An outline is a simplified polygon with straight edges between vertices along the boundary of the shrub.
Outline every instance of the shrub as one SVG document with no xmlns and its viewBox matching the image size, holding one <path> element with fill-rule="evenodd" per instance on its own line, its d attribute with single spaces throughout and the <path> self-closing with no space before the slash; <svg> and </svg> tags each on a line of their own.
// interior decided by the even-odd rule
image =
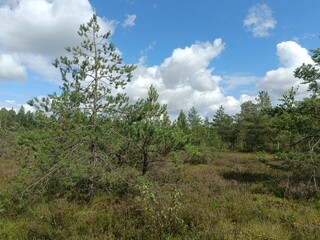
<svg viewBox="0 0 320 240">
<path fill-rule="evenodd" d="M 186 145 L 185 149 L 187 156 L 185 162 L 192 164 L 205 164 L 209 162 L 209 160 L 205 153 L 199 148 L 193 145 Z"/>
</svg>

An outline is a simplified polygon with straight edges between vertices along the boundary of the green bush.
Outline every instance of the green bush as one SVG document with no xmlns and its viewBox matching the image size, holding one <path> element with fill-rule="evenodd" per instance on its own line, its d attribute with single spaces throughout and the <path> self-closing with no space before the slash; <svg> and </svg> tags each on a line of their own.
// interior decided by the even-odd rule
<svg viewBox="0 0 320 240">
<path fill-rule="evenodd" d="M 185 152 L 186 150 L 187 157 L 185 161 L 186 162 L 192 164 L 205 164 L 209 162 L 209 160 L 205 153 L 203 151 L 202 152 L 200 148 L 193 145 L 186 145 L 185 148 Z"/>
</svg>

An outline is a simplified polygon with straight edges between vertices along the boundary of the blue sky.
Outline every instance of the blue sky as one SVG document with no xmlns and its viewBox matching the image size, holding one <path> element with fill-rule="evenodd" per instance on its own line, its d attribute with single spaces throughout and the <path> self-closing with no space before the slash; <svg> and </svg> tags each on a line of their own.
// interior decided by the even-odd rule
<svg viewBox="0 0 320 240">
<path fill-rule="evenodd" d="M 224 105 L 227 112 L 233 114 L 239 111 L 241 103 L 247 100 L 254 100 L 260 90 L 267 90 L 275 103 L 289 87 L 299 85 L 300 81 L 292 76 L 293 70 L 303 62 L 311 62 L 309 50 L 320 47 L 319 30 L 317 16 L 320 11 L 320 2 L 316 0 L 282 0 L 258 1 L 244 0 L 240 1 L 192 0 L 181 1 L 175 0 L 55 0 L 0 0 L 0 85 L 0 107 L 17 109 L 33 97 L 44 96 L 58 90 L 60 82 L 59 73 L 50 64 L 52 60 L 62 54 L 65 46 L 72 46 L 78 43 L 77 32 L 79 25 L 86 22 L 96 11 L 104 31 L 112 31 L 111 39 L 121 53 L 125 62 L 138 65 L 132 83 L 127 86 L 126 92 L 133 101 L 145 95 L 151 83 L 158 89 L 161 103 L 167 103 L 170 114 L 174 116 L 182 109 L 187 111 L 194 105 L 201 115 L 211 117 L 220 105 Z M 306 86 L 299 86 L 299 97 L 307 97 Z"/>
</svg>

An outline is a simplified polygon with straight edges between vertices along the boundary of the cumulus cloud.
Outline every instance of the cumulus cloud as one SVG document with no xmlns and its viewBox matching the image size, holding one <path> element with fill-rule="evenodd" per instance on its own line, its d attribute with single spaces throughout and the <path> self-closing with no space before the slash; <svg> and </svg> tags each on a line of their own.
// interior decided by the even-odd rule
<svg viewBox="0 0 320 240">
<path fill-rule="evenodd" d="M 299 93 L 298 91 L 300 97 L 306 97 L 310 94 L 307 91 L 307 85 L 301 85 L 301 79 L 294 78 L 293 71 L 303 63 L 312 63 L 312 60 L 306 49 L 302 47 L 297 43 L 293 41 L 280 42 L 282 43 L 277 44 L 277 48 L 276 53 L 279 58 L 280 65 L 278 69 L 268 71 L 261 82 L 257 85 L 259 89 L 267 90 L 270 94 L 273 99 L 278 99 L 288 90 L 292 87 L 296 87 L 299 86 Z"/>
<path fill-rule="evenodd" d="M 92 16 L 94 11 L 88 0 L 71 0 L 67 1 L 61 0 L 20 0 L 18 4 L 14 7 L 10 7 L 5 5 L 0 8 L 0 15 L 1 19 L 0 26 L 1 31 L 0 38 L 0 43 L 7 51 L 24 52 L 30 52 L 34 54 L 55 54 L 62 51 L 66 46 L 73 45 L 79 41 L 77 37 L 77 31 L 80 25 L 89 20 Z M 108 31 L 113 31 L 113 23 L 100 19 L 103 30 Z"/>
<path fill-rule="evenodd" d="M 241 104 L 247 101 L 255 101 L 258 91 L 264 90 L 268 91 L 274 103 L 287 91 L 293 86 L 298 86 L 302 80 L 294 78 L 293 71 L 304 62 L 311 63 L 311 58 L 306 49 L 302 47 L 297 43 L 292 41 L 282 42 L 277 45 L 276 49 L 276 53 L 279 58 L 279 68 L 268 71 L 264 76 L 252 76 L 247 74 L 235 73 L 223 76 L 215 75 L 209 64 L 223 52 L 225 45 L 220 38 L 212 42 L 198 42 L 187 47 L 175 49 L 169 57 L 164 60 L 161 64 L 150 67 L 146 66 L 143 61 L 140 61 L 134 75 L 133 81 L 127 86 L 126 91 L 133 101 L 146 96 L 149 87 L 152 83 L 159 92 L 160 98 L 160 102 L 168 104 L 168 109 L 169 113 L 172 117 L 176 117 L 181 109 L 186 112 L 193 106 L 197 109 L 202 116 L 207 116 L 211 117 L 220 106 L 223 105 L 227 113 L 232 114 L 239 112 Z M 298 99 L 310 95 L 307 91 L 307 86 L 301 84 L 298 94 Z M 233 96 L 233 91 L 240 95 L 237 97 Z"/>
<path fill-rule="evenodd" d="M 197 42 L 188 47 L 174 49 L 170 57 L 166 58 L 161 64 L 150 67 L 145 66 L 143 61 L 139 62 L 137 69 L 135 71 L 133 81 L 127 86 L 126 91 L 132 100 L 135 101 L 139 98 L 145 97 L 151 84 L 153 84 L 159 93 L 160 97 L 160 102 L 168 104 L 168 110 L 170 115 L 174 117 L 178 114 L 181 109 L 187 112 L 193 106 L 197 109 L 202 116 L 212 116 L 217 109 L 222 105 L 226 106 L 226 111 L 230 113 L 234 113 L 238 111 L 240 107 L 241 101 L 231 96 L 225 96 L 220 85 L 222 78 L 214 74 L 212 68 L 210 68 L 210 63 L 221 54 L 225 47 L 222 39 L 217 39 L 212 42 Z"/>
<path fill-rule="evenodd" d="M 20 60 L 19 57 L 13 55 L 5 54 L 0 54 L 0 81 L 3 80 L 16 80 L 25 79 L 27 75 L 26 68 L 22 65 Z"/>
<path fill-rule="evenodd" d="M 277 45 L 277 49 L 276 53 L 279 58 L 280 63 L 282 67 L 288 68 L 293 67 L 298 67 L 303 63 L 312 63 L 311 57 L 309 55 L 308 50 L 304 48 L 300 45 L 297 43 L 293 41 L 285 41 L 287 42 L 282 42 Z"/>
<path fill-rule="evenodd" d="M 128 14 L 127 13 L 126 18 L 122 25 L 124 25 L 122 26 L 126 28 L 128 27 L 132 27 L 136 24 L 135 23 L 137 16 L 135 14 L 129 15 L 131 14 Z"/>
<path fill-rule="evenodd" d="M 11 1 L 5 0 L 0 6 L 0 49 L 6 53 L 6 58 L 13 59 L 13 55 L 17 57 L 22 61 L 16 62 L 20 67 L 20 76 L 25 77 L 25 73 L 21 74 L 23 69 L 30 68 L 45 78 L 49 75 L 54 76 L 53 71 L 55 70 L 50 65 L 51 60 L 62 52 L 66 46 L 72 46 L 77 45 L 80 41 L 77 34 L 80 25 L 88 21 L 92 16 L 94 11 L 88 0 L 71 0 L 67 1 L 61 0 L 27 0 Z M 114 31 L 115 22 L 100 18 L 98 20 L 103 32 Z M 7 79 L 18 78 L 17 72 L 11 76 L 7 76 Z M 3 60 L 0 65 L 0 69 L 4 69 Z"/>
<path fill-rule="evenodd" d="M 270 35 L 269 31 L 275 28 L 276 26 L 276 21 L 273 16 L 272 12 L 269 7 L 265 4 L 260 5 L 260 4 L 256 5 L 255 5 L 250 8 L 248 14 L 244 20 L 243 24 L 246 29 L 252 33 L 254 37 L 263 38 L 261 37 L 266 37 Z"/>
<path fill-rule="evenodd" d="M 214 90 L 216 86 L 216 82 L 211 75 L 212 69 L 208 69 L 208 66 L 212 59 L 216 57 L 221 53 L 224 48 L 224 44 L 223 44 L 221 39 L 216 39 L 213 43 L 207 42 L 199 42 L 183 49 L 179 48 L 174 50 L 171 57 L 167 58 L 160 66 L 157 73 L 163 79 L 164 83 L 167 88 L 174 88 L 183 85 L 188 84 L 197 90 Z"/>
</svg>

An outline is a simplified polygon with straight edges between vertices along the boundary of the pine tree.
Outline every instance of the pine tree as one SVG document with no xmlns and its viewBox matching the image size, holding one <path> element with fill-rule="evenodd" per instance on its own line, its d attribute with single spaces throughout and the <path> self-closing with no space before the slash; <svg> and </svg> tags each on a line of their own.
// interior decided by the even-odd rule
<svg viewBox="0 0 320 240">
<path fill-rule="evenodd" d="M 177 118 L 176 125 L 182 130 L 186 133 L 190 132 L 189 131 L 187 119 L 186 115 L 183 110 L 180 110 L 180 112 Z"/>
<path fill-rule="evenodd" d="M 235 141 L 234 137 L 233 136 L 233 119 L 230 115 L 226 114 L 222 105 L 221 105 L 217 111 L 216 112 L 213 118 L 213 125 L 221 139 L 225 144 L 229 145 L 233 145 Z"/>
<path fill-rule="evenodd" d="M 53 152 L 48 150 L 41 150 L 50 159 L 48 169 L 52 172 L 46 176 L 52 176 L 58 173 L 68 175 L 69 182 L 68 186 L 73 187 L 80 182 L 83 190 L 87 195 L 88 199 L 92 198 L 97 188 L 98 183 L 106 169 L 112 169 L 106 153 L 108 147 L 112 146 L 112 134 L 111 120 L 122 114 L 124 106 L 128 103 L 124 94 L 116 93 L 117 88 L 123 88 L 131 79 L 135 66 L 124 64 L 114 45 L 109 41 L 110 32 L 101 35 L 97 16 L 93 15 L 92 19 L 86 24 L 81 25 L 78 34 L 83 40 L 80 46 L 66 48 L 68 55 L 56 59 L 53 64 L 60 70 L 63 82 L 60 95 L 55 93 L 43 99 L 35 99 L 29 103 L 36 106 L 39 111 L 52 116 L 48 118 L 44 118 L 53 135 L 51 136 L 52 146 L 56 148 Z M 53 169 L 52 164 L 57 165 Z"/>
<path fill-rule="evenodd" d="M 159 96 L 155 88 L 152 85 L 149 90 L 147 99 L 139 99 L 136 103 L 131 106 L 131 110 L 128 116 L 128 128 L 126 131 L 130 134 L 128 136 L 131 152 L 131 156 L 134 160 L 133 164 L 139 167 L 143 175 L 149 170 L 151 164 L 161 160 L 163 157 L 167 156 L 170 152 L 179 150 L 183 148 L 187 141 L 185 135 L 182 130 L 171 125 L 167 112 L 167 105 L 161 105 L 158 101 Z"/>
<path fill-rule="evenodd" d="M 319 71 L 320 63 L 320 49 L 318 48 L 319 49 L 312 50 L 313 55 L 312 56 L 313 64 L 307 64 L 303 63 L 302 66 L 301 66 L 294 71 L 294 76 L 298 78 L 303 79 L 303 84 L 308 84 L 308 90 L 312 92 L 312 98 L 316 98 L 320 97 L 320 81 L 319 83 L 320 77 L 320 69 Z"/>
</svg>

